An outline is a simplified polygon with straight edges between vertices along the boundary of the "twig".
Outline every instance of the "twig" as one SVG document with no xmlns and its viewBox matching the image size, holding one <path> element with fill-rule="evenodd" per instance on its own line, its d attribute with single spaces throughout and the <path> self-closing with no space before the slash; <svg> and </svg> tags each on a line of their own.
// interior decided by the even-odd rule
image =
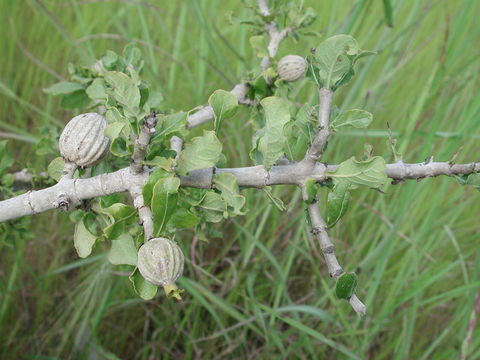
<svg viewBox="0 0 480 360">
<path fill-rule="evenodd" d="M 77 201 L 128 191 L 136 186 L 143 187 L 148 178 L 148 172 L 132 173 L 129 166 L 117 171 L 83 179 L 66 179 L 53 186 L 41 190 L 29 192 L 0 202 L 0 222 L 53 209 L 59 194 L 64 193 L 68 198 Z M 206 168 L 193 171 L 187 176 L 180 177 L 182 187 L 212 188 L 213 174 L 225 172 L 233 174 L 237 178 L 238 186 L 260 188 L 273 185 L 302 185 L 306 179 L 312 178 L 319 183 L 328 179 L 328 172 L 334 171 L 339 165 L 327 165 L 317 162 L 313 168 L 301 162 L 284 165 L 274 166 L 267 171 L 263 166 L 232 168 Z M 470 174 L 480 172 L 480 162 L 476 163 L 450 165 L 446 163 L 427 163 L 411 164 L 401 163 L 387 164 L 386 169 L 387 176 L 395 180 L 414 179 L 430 176 Z"/>
<path fill-rule="evenodd" d="M 333 96 L 333 92 L 329 89 L 321 88 L 319 91 L 319 111 L 318 115 L 319 123 L 319 129 L 316 134 L 311 146 L 308 150 L 305 157 L 304 161 L 309 164 L 313 165 L 319 160 L 322 155 L 324 151 L 330 134 L 329 127 L 329 119 L 331 108 Z"/>
<path fill-rule="evenodd" d="M 142 192 L 142 188 L 139 186 L 135 186 L 130 189 L 130 194 L 132 198 L 134 206 L 137 210 L 140 218 L 140 222 L 144 229 L 144 233 L 145 241 L 147 241 L 153 238 L 154 234 L 153 215 L 150 207 L 144 204 L 144 198 Z"/>
<path fill-rule="evenodd" d="M 333 91 L 322 87 L 319 91 L 319 111 L 318 116 L 319 124 L 319 128 L 311 145 L 306 154 L 304 159 L 301 163 L 309 168 L 313 168 L 321 157 L 325 148 L 330 134 L 329 129 L 329 121 L 330 113 L 333 97 Z M 308 205 L 308 212 L 310 219 L 312 228 L 311 232 L 316 238 L 319 243 L 331 277 L 335 279 L 339 278 L 344 272 L 342 268 L 339 264 L 335 254 L 335 248 L 328 235 L 325 222 L 321 215 L 316 199 L 312 203 Z M 366 311 L 366 307 L 358 298 L 354 293 L 348 300 L 356 313 L 364 315 Z M 303 198 L 307 201 L 307 194 L 303 190 Z"/>
<path fill-rule="evenodd" d="M 176 153 L 173 163 L 173 168 L 177 167 L 176 166 L 177 161 L 183 146 L 183 141 L 180 137 L 176 136 L 172 136 L 172 137 L 170 140 L 170 145 L 171 149 L 175 151 Z"/>
<path fill-rule="evenodd" d="M 143 162 L 145 158 L 150 139 L 152 133 L 155 132 L 155 128 L 157 121 L 155 114 L 152 114 L 146 118 L 142 127 L 139 135 L 135 142 L 134 152 L 133 152 L 131 165 L 130 166 L 132 173 L 137 174 L 143 171 Z"/>
</svg>

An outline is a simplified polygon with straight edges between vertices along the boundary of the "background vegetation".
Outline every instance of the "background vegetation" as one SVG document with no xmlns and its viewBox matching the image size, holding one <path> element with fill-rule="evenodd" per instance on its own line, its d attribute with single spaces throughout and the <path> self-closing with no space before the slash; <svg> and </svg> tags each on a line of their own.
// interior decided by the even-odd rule
<svg viewBox="0 0 480 360">
<path fill-rule="evenodd" d="M 188 293 L 180 304 L 161 296 L 147 303 L 134 294 L 125 273 L 111 266 L 101 245 L 92 257 L 80 261 L 72 244 L 72 226 L 67 215 L 52 211 L 30 219 L 34 235 L 2 240 L 0 249 L 0 359 L 126 359 L 193 358 L 452 359 L 468 353 L 471 359 L 480 358 L 480 329 L 475 330 L 468 350 L 464 341 L 480 281 L 480 194 L 470 187 L 462 187 L 452 178 L 437 178 L 391 186 L 385 195 L 366 189 L 355 190 L 349 211 L 331 233 L 337 245 L 337 254 L 346 270 L 356 270 L 359 275 L 358 296 L 366 300 L 368 315 L 359 319 L 346 302 L 335 300 L 334 287 L 318 249 L 310 241 L 299 192 L 287 186 L 274 189 L 289 207 L 281 213 L 261 191 L 247 190 L 247 215 L 217 225 L 223 236 L 203 243 L 189 230 L 178 235 L 189 263 L 180 284 Z M 0 138 L 11 138 L 9 147 L 21 165 L 44 170 L 52 157 L 35 155 L 35 145 L 47 129 L 58 129 L 76 113 L 61 109 L 60 100 L 42 93 L 42 89 L 67 76 L 67 62 L 88 63 L 109 49 L 119 52 L 128 41 L 139 42 L 148 61 L 143 75 L 153 88 L 163 92 L 166 109 L 187 110 L 205 102 L 216 88 L 228 89 L 241 80 L 243 72 L 258 63 L 249 46 L 250 29 L 246 26 L 230 25 L 226 15 L 231 11 L 244 16 L 247 11 L 240 0 L 137 1 L 133 0 L 20 1 L 0 0 Z M 456 162 L 479 161 L 480 74 L 480 1 L 422 0 L 394 1 L 394 28 L 385 26 L 382 1 L 365 0 L 305 1 L 321 15 L 312 28 L 324 37 L 340 33 L 351 33 L 364 49 L 376 49 L 379 55 L 363 60 L 353 81 L 336 94 L 335 104 L 341 108 L 363 107 L 374 114 L 373 130 L 347 132 L 332 139 L 325 159 L 332 164 L 362 153 L 365 141 L 373 145 L 376 153 L 388 157 L 387 121 L 397 137 L 405 162 L 419 162 L 432 155 L 445 162 L 461 149 Z M 250 166 L 248 152 L 254 128 L 245 114 L 240 113 L 221 129 L 228 166 Z M 295 44 L 290 38 L 282 43 L 278 57 L 291 53 L 304 55 L 321 41 L 316 37 L 305 37 Z M 300 101 L 317 101 L 311 85 L 304 83 L 298 97 Z"/>
</svg>

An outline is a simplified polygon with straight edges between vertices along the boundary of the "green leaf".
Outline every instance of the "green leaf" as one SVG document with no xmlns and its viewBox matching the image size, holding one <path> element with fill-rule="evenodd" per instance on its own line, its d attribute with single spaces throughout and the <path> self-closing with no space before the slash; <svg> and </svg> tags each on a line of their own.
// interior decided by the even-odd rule
<svg viewBox="0 0 480 360">
<path fill-rule="evenodd" d="M 177 229 L 184 229 L 194 227 L 200 222 L 197 216 L 187 209 L 182 207 L 177 207 L 172 215 L 170 222 L 172 226 Z"/>
<path fill-rule="evenodd" d="M 278 209 L 278 210 L 282 211 L 282 212 L 287 210 L 287 208 L 281 199 L 272 194 L 271 189 L 271 187 L 265 187 L 262 189 L 271 201 Z"/>
<path fill-rule="evenodd" d="M 133 239 L 131 235 L 127 234 L 123 234 L 112 242 L 111 248 L 108 254 L 108 259 L 111 264 L 118 265 L 130 265 L 137 266 L 137 250 Z"/>
<path fill-rule="evenodd" d="M 298 110 L 294 120 L 288 122 L 284 127 L 284 134 L 286 138 L 285 152 L 290 161 L 302 160 L 315 135 L 317 126 L 317 121 L 314 115 L 315 111 L 314 107 L 308 104 L 305 104 Z"/>
<path fill-rule="evenodd" d="M 351 126 L 355 128 L 367 128 L 373 120 L 373 116 L 370 112 L 360 109 L 354 109 L 346 112 L 342 114 L 335 118 L 331 125 L 332 129 L 336 130 L 341 127 L 346 126 Z"/>
<path fill-rule="evenodd" d="M 146 300 L 150 300 L 154 298 L 157 293 L 158 287 L 144 279 L 137 267 L 130 276 L 129 279 L 132 283 L 134 290 L 142 299 Z"/>
<path fill-rule="evenodd" d="M 42 90 L 46 93 L 54 96 L 61 95 L 70 94 L 79 90 L 83 90 L 84 89 L 84 85 L 76 82 L 68 82 L 64 81 L 55 84 Z"/>
<path fill-rule="evenodd" d="M 149 206 L 151 205 L 151 201 L 153 194 L 153 189 L 159 179 L 170 176 L 172 175 L 163 169 L 159 168 L 153 171 L 149 176 L 147 181 L 142 190 L 145 205 Z"/>
<path fill-rule="evenodd" d="M 341 163 L 336 170 L 337 171 L 327 173 L 327 176 L 331 177 L 335 185 L 343 181 L 347 181 L 350 185 L 350 189 L 355 189 L 359 185 L 363 185 L 372 188 L 381 188 L 388 183 L 388 178 L 386 172 L 386 166 L 385 161 L 381 156 L 376 156 L 364 161 L 358 161 L 353 157 Z"/>
<path fill-rule="evenodd" d="M 106 238 L 112 240 L 117 238 L 125 232 L 125 228 L 126 224 L 131 223 L 135 218 L 134 216 L 136 213 L 135 209 L 131 206 L 120 203 L 116 203 L 101 210 L 102 213 L 108 215 L 112 223 L 103 229 Z"/>
<path fill-rule="evenodd" d="M 223 197 L 219 194 L 213 191 L 208 191 L 205 195 L 201 202 L 197 207 L 202 213 L 205 217 L 206 221 L 215 223 L 219 222 L 228 216 L 227 209 L 227 203 Z"/>
<path fill-rule="evenodd" d="M 160 109 L 162 101 L 163 101 L 163 96 L 160 92 L 156 91 L 150 91 L 149 94 L 149 96 L 146 103 L 149 107 L 151 109 Z"/>
<path fill-rule="evenodd" d="M 133 111 L 139 106 L 140 102 L 140 93 L 139 89 L 135 83 L 130 77 L 123 73 L 115 71 L 108 71 L 104 76 L 106 83 L 111 86 L 112 90 L 111 93 L 115 100 L 123 106 Z"/>
<path fill-rule="evenodd" d="M 290 118 L 289 103 L 284 99 L 277 97 L 266 97 L 260 103 L 264 109 L 266 121 L 264 128 L 258 131 L 253 138 L 253 148 L 250 153 L 250 157 L 258 164 L 263 164 L 266 169 L 270 169 L 283 154 L 286 141 L 283 129 L 285 124 L 289 122 Z"/>
<path fill-rule="evenodd" d="M 267 49 L 268 45 L 268 41 L 265 35 L 257 35 L 250 37 L 249 42 L 255 53 L 258 58 L 262 58 L 268 56 L 268 52 Z"/>
<path fill-rule="evenodd" d="M 132 42 L 126 45 L 123 51 L 123 57 L 125 61 L 125 63 L 131 65 L 138 73 L 142 68 L 144 63 L 142 54 L 140 50 L 136 44 Z"/>
<path fill-rule="evenodd" d="M 344 299 L 348 300 L 355 292 L 357 285 L 358 279 L 356 274 L 352 272 L 348 273 L 343 273 L 337 280 L 335 289 L 336 295 L 339 299 Z"/>
<path fill-rule="evenodd" d="M 233 174 L 227 173 L 214 174 L 213 181 L 214 187 L 220 191 L 222 198 L 226 201 L 229 212 L 232 216 L 238 215 L 242 215 L 245 213 L 241 211 L 245 203 L 245 197 L 239 194 L 239 188 L 237 182 L 237 178 Z"/>
<path fill-rule="evenodd" d="M 96 238 L 86 227 L 83 220 L 77 223 L 75 228 L 74 237 L 74 246 L 79 256 L 79 257 L 83 258 L 87 257 L 91 254 L 94 243 L 95 245 Z"/>
<path fill-rule="evenodd" d="M 313 65 L 316 69 L 316 73 L 318 73 L 318 79 L 323 87 L 335 90 L 335 89 L 349 81 L 354 74 L 354 63 L 361 57 L 373 54 L 372 52 L 366 52 L 360 49 L 356 40 L 351 35 L 336 35 L 327 39 L 319 45 L 315 52 Z"/>
<path fill-rule="evenodd" d="M 114 155 L 118 157 L 121 157 L 130 156 L 132 152 L 130 150 L 127 145 L 126 141 L 122 138 L 121 137 L 117 137 L 111 142 L 110 147 L 110 152 Z"/>
<path fill-rule="evenodd" d="M 204 131 L 203 136 L 196 137 L 186 144 L 184 149 L 180 154 L 177 163 L 177 170 L 180 175 L 185 175 L 194 170 L 211 167 L 219 160 L 222 149 L 222 145 L 213 131 Z"/>
<path fill-rule="evenodd" d="M 154 235 L 157 237 L 161 235 L 164 231 L 168 222 L 176 209 L 178 196 L 178 189 L 180 185 L 180 179 L 173 176 L 158 179 L 153 189 L 151 204 L 151 207 L 153 215 L 154 225 Z"/>
<path fill-rule="evenodd" d="M 72 93 L 63 95 L 61 102 L 61 106 L 66 109 L 78 109 L 87 108 L 91 104 L 91 100 L 87 95 L 85 91 L 86 90 L 79 90 Z"/>
<path fill-rule="evenodd" d="M 61 157 L 57 157 L 51 161 L 47 168 L 47 172 L 50 177 L 56 181 L 59 181 L 62 174 L 63 168 L 64 170 L 65 163 L 64 159 Z"/>
<path fill-rule="evenodd" d="M 305 183 L 304 187 L 305 197 L 305 201 L 307 204 L 311 204 L 315 200 L 318 190 L 318 186 L 313 178 L 308 178 Z"/>
<path fill-rule="evenodd" d="M 331 228 L 342 218 L 346 211 L 347 211 L 350 199 L 349 185 L 349 181 L 339 181 L 334 187 L 332 191 L 328 194 L 328 198 L 326 215 L 326 219 L 327 227 Z"/>
<path fill-rule="evenodd" d="M 219 130 L 223 121 L 224 120 L 232 116 L 236 113 L 238 106 L 238 99 L 231 93 L 227 91 L 219 89 L 214 92 L 210 97 L 208 101 L 209 105 L 213 108 L 214 114 L 215 127 L 215 131 L 217 134 Z"/>
<path fill-rule="evenodd" d="M 465 184 L 467 185 L 471 185 L 472 186 L 479 191 L 480 191 L 480 174 L 478 173 L 474 173 L 467 176 Z"/>
<path fill-rule="evenodd" d="M 86 88 L 86 93 L 90 99 L 95 100 L 102 100 L 106 99 L 106 90 L 105 81 L 101 78 L 97 78 L 93 80 L 93 82 Z"/>
<path fill-rule="evenodd" d="M 8 149 L 7 147 L 8 141 L 4 140 L 0 142 L 0 175 L 1 175 L 13 165 L 14 161 L 12 154 Z"/>
<path fill-rule="evenodd" d="M 158 134 L 155 138 L 160 137 L 160 141 L 164 141 L 163 137 L 186 129 L 187 119 L 189 114 L 185 112 L 177 112 L 177 113 L 166 115 L 159 118 Z"/>
<path fill-rule="evenodd" d="M 108 124 L 104 131 L 104 135 L 110 139 L 110 140 L 114 140 L 118 137 L 119 137 L 126 124 L 121 122 L 114 122 L 109 124 Z"/>
</svg>

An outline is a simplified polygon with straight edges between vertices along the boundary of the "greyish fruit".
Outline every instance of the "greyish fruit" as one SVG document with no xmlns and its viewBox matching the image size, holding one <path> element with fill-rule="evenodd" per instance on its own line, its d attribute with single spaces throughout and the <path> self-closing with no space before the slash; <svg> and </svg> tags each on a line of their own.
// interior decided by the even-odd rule
<svg viewBox="0 0 480 360">
<path fill-rule="evenodd" d="M 75 117 L 68 122 L 60 136 L 59 143 L 60 152 L 66 163 L 71 163 L 79 167 L 88 167 L 93 165 L 100 161 L 107 151 L 109 144 L 109 140 L 104 134 L 107 123 L 103 116 L 96 113 L 85 113 Z"/>
<path fill-rule="evenodd" d="M 168 297 L 174 297 L 180 300 L 180 294 L 182 290 L 178 289 L 174 282 L 182 275 L 184 263 L 184 256 L 179 246 L 174 242 L 165 238 L 155 238 L 148 241 L 139 248 L 137 266 L 140 272 L 145 279 L 153 284 L 163 286 L 164 290 Z"/>
<path fill-rule="evenodd" d="M 277 66 L 277 71 L 281 79 L 285 81 L 290 82 L 296 81 L 302 78 L 305 74 L 308 66 L 306 61 L 303 57 L 296 55 L 287 55 L 280 59 Z"/>
</svg>

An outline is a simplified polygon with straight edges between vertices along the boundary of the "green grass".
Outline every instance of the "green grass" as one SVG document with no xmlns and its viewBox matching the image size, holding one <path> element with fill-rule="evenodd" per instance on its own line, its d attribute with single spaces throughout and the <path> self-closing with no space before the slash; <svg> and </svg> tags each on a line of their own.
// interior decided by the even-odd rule
<svg viewBox="0 0 480 360">
<path fill-rule="evenodd" d="M 260 190 L 246 190 L 248 214 L 218 225 L 225 238 L 201 243 L 191 230 L 178 233 L 188 261 L 181 284 L 186 290 L 185 300 L 180 305 L 161 296 L 146 303 L 135 296 L 122 269 L 110 266 L 101 245 L 91 259 L 79 260 L 72 243 L 73 227 L 64 214 L 51 212 L 31 218 L 35 238 L 18 237 L 0 246 L 0 359 L 79 359 L 84 358 L 129 359 L 189 358 L 334 359 L 459 359 L 477 291 L 480 287 L 479 193 L 448 178 L 436 178 L 389 187 L 385 195 L 364 189 L 355 190 L 349 212 L 331 232 L 339 259 L 347 270 L 359 273 L 359 297 L 367 301 L 368 315 L 360 320 L 345 302 L 338 301 L 319 250 L 309 236 L 298 191 L 284 185 L 273 190 L 289 207 L 282 214 Z M 257 63 L 248 44 L 249 28 L 228 25 L 225 14 L 230 11 L 247 14 L 240 1 L 201 0 L 169 1 L 106 1 L 0 0 L 0 137 L 9 137 L 20 170 L 26 164 L 43 170 L 52 158 L 32 156 L 41 127 L 60 125 L 76 114 L 61 109 L 59 99 L 42 94 L 42 89 L 67 76 L 67 62 L 90 62 L 109 48 L 119 52 L 129 40 L 139 43 L 147 60 L 144 76 L 166 98 L 166 109 L 188 110 L 205 102 L 216 88 L 230 89 L 250 65 Z M 394 1 L 394 29 L 385 26 L 382 1 L 308 1 L 321 15 L 312 28 L 326 36 L 349 31 L 364 48 L 377 50 L 379 55 L 363 60 L 353 81 L 335 95 L 335 104 L 342 109 L 363 107 L 375 114 L 371 129 L 332 138 L 325 159 L 331 164 L 362 153 L 365 141 L 373 145 L 376 153 L 388 157 L 387 122 L 398 137 L 404 161 L 419 162 L 434 154 L 436 160 L 447 161 L 461 148 L 457 161 L 477 161 L 480 112 L 480 29 L 478 25 L 479 1 L 418 0 Z M 250 166 L 248 154 L 253 128 L 246 111 L 224 125 L 221 135 L 228 166 Z M 290 38 L 281 45 L 279 57 L 290 53 L 305 54 L 321 40 L 308 37 L 295 44 Z M 480 332 L 477 325 L 468 352 L 471 359 L 480 358 Z M 317 101 L 312 85 L 304 83 L 298 93 L 299 102 Z"/>
</svg>

